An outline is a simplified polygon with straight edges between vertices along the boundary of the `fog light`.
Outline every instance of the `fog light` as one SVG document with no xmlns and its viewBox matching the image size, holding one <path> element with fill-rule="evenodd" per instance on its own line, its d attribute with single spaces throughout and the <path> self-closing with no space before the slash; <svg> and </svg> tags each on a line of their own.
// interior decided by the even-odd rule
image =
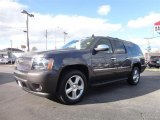
<svg viewBox="0 0 160 120">
<path fill-rule="evenodd" d="M 39 92 L 42 91 L 42 86 L 39 84 L 33 84 L 34 89 Z"/>
</svg>

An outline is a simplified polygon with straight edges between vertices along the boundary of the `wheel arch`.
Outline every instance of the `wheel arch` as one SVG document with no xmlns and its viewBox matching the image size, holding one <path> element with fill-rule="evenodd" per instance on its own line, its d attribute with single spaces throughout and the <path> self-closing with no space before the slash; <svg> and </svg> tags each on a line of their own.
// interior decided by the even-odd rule
<svg viewBox="0 0 160 120">
<path fill-rule="evenodd" d="M 85 76 L 87 80 L 87 84 L 89 80 L 89 70 L 87 66 L 80 64 L 74 64 L 76 65 L 71 65 L 63 67 L 59 75 L 58 81 L 56 89 L 56 92 L 58 92 L 58 88 L 59 89 L 62 78 L 66 72 L 70 71 L 71 70 L 78 70 L 82 72 Z"/>
<path fill-rule="evenodd" d="M 132 68 L 133 70 L 134 67 L 138 67 L 141 73 L 141 63 L 139 62 L 135 62 L 137 63 L 133 63 Z"/>
</svg>

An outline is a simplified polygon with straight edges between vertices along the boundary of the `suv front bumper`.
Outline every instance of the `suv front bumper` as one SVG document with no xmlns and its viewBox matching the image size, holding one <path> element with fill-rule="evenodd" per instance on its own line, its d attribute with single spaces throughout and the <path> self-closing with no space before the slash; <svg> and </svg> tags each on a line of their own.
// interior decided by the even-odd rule
<svg viewBox="0 0 160 120">
<path fill-rule="evenodd" d="M 24 89 L 24 90 L 29 92 L 33 94 L 45 97 L 49 97 L 50 95 L 55 94 L 58 80 L 58 73 L 55 71 L 42 71 L 36 72 L 38 71 L 27 72 L 23 72 L 16 70 L 14 72 L 14 77 L 18 85 Z"/>
</svg>

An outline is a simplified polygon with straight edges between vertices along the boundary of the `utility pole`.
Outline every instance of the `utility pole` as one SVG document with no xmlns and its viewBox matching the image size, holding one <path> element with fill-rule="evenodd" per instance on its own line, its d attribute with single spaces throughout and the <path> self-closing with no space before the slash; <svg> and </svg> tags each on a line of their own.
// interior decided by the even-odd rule
<svg viewBox="0 0 160 120">
<path fill-rule="evenodd" d="M 57 38 L 58 30 L 60 29 L 59 26 L 56 28 L 55 29 L 55 42 L 54 40 L 55 47 L 54 45 L 56 51 Z"/>
<path fill-rule="evenodd" d="M 12 40 L 10 40 L 11 44 L 11 55 L 10 53 L 11 57 L 11 65 L 12 63 Z"/>
<path fill-rule="evenodd" d="M 148 44 L 147 48 L 148 56 L 148 61 L 150 59 L 151 47 L 149 39 L 148 40 Z"/>
<path fill-rule="evenodd" d="M 55 47 L 54 45 L 56 51 L 56 37 L 57 37 L 55 33 L 55 42 L 54 40 Z"/>
<path fill-rule="evenodd" d="M 45 33 L 46 41 L 46 51 L 47 49 L 47 39 L 48 35 L 47 28 Z"/>
<path fill-rule="evenodd" d="M 27 16 L 26 25 L 26 29 L 28 30 L 24 31 L 27 33 L 27 51 L 29 52 L 30 51 L 29 42 L 29 26 L 28 28 L 29 21 L 28 17 L 34 17 L 34 15 L 29 13 L 25 10 L 24 9 L 21 13 L 28 15 Z"/>
<path fill-rule="evenodd" d="M 27 37 L 27 48 L 28 46 L 27 51 L 30 51 L 29 41 L 29 37 L 28 24 L 29 24 L 28 17 L 28 13 L 27 15 L 26 25 L 27 31 L 26 29 Z"/>
<path fill-rule="evenodd" d="M 150 59 L 151 48 L 150 41 L 148 40 L 153 39 L 153 37 L 149 38 L 145 38 L 143 39 L 147 39 L 147 50 L 146 48 L 147 52 L 147 59 L 146 57 L 147 63 Z"/>
<path fill-rule="evenodd" d="M 63 32 L 64 36 L 64 45 L 66 41 L 66 36 L 69 34 L 67 32 Z"/>
</svg>

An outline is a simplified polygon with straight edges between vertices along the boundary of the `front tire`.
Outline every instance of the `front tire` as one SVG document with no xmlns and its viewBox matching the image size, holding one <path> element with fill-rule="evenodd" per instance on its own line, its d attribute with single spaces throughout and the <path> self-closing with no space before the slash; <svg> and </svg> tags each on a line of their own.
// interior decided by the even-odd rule
<svg viewBox="0 0 160 120">
<path fill-rule="evenodd" d="M 81 72 L 77 70 L 72 70 L 70 71 L 65 73 L 64 76 L 61 81 L 58 93 L 58 97 L 61 102 L 65 104 L 74 104 L 82 100 L 83 97 L 86 92 L 87 88 L 87 84 L 86 80 L 87 82 L 85 75 Z"/>
<path fill-rule="evenodd" d="M 140 79 L 140 69 L 137 67 L 133 67 L 132 71 L 128 79 L 128 83 L 131 85 L 137 85 L 139 83 Z"/>
</svg>

